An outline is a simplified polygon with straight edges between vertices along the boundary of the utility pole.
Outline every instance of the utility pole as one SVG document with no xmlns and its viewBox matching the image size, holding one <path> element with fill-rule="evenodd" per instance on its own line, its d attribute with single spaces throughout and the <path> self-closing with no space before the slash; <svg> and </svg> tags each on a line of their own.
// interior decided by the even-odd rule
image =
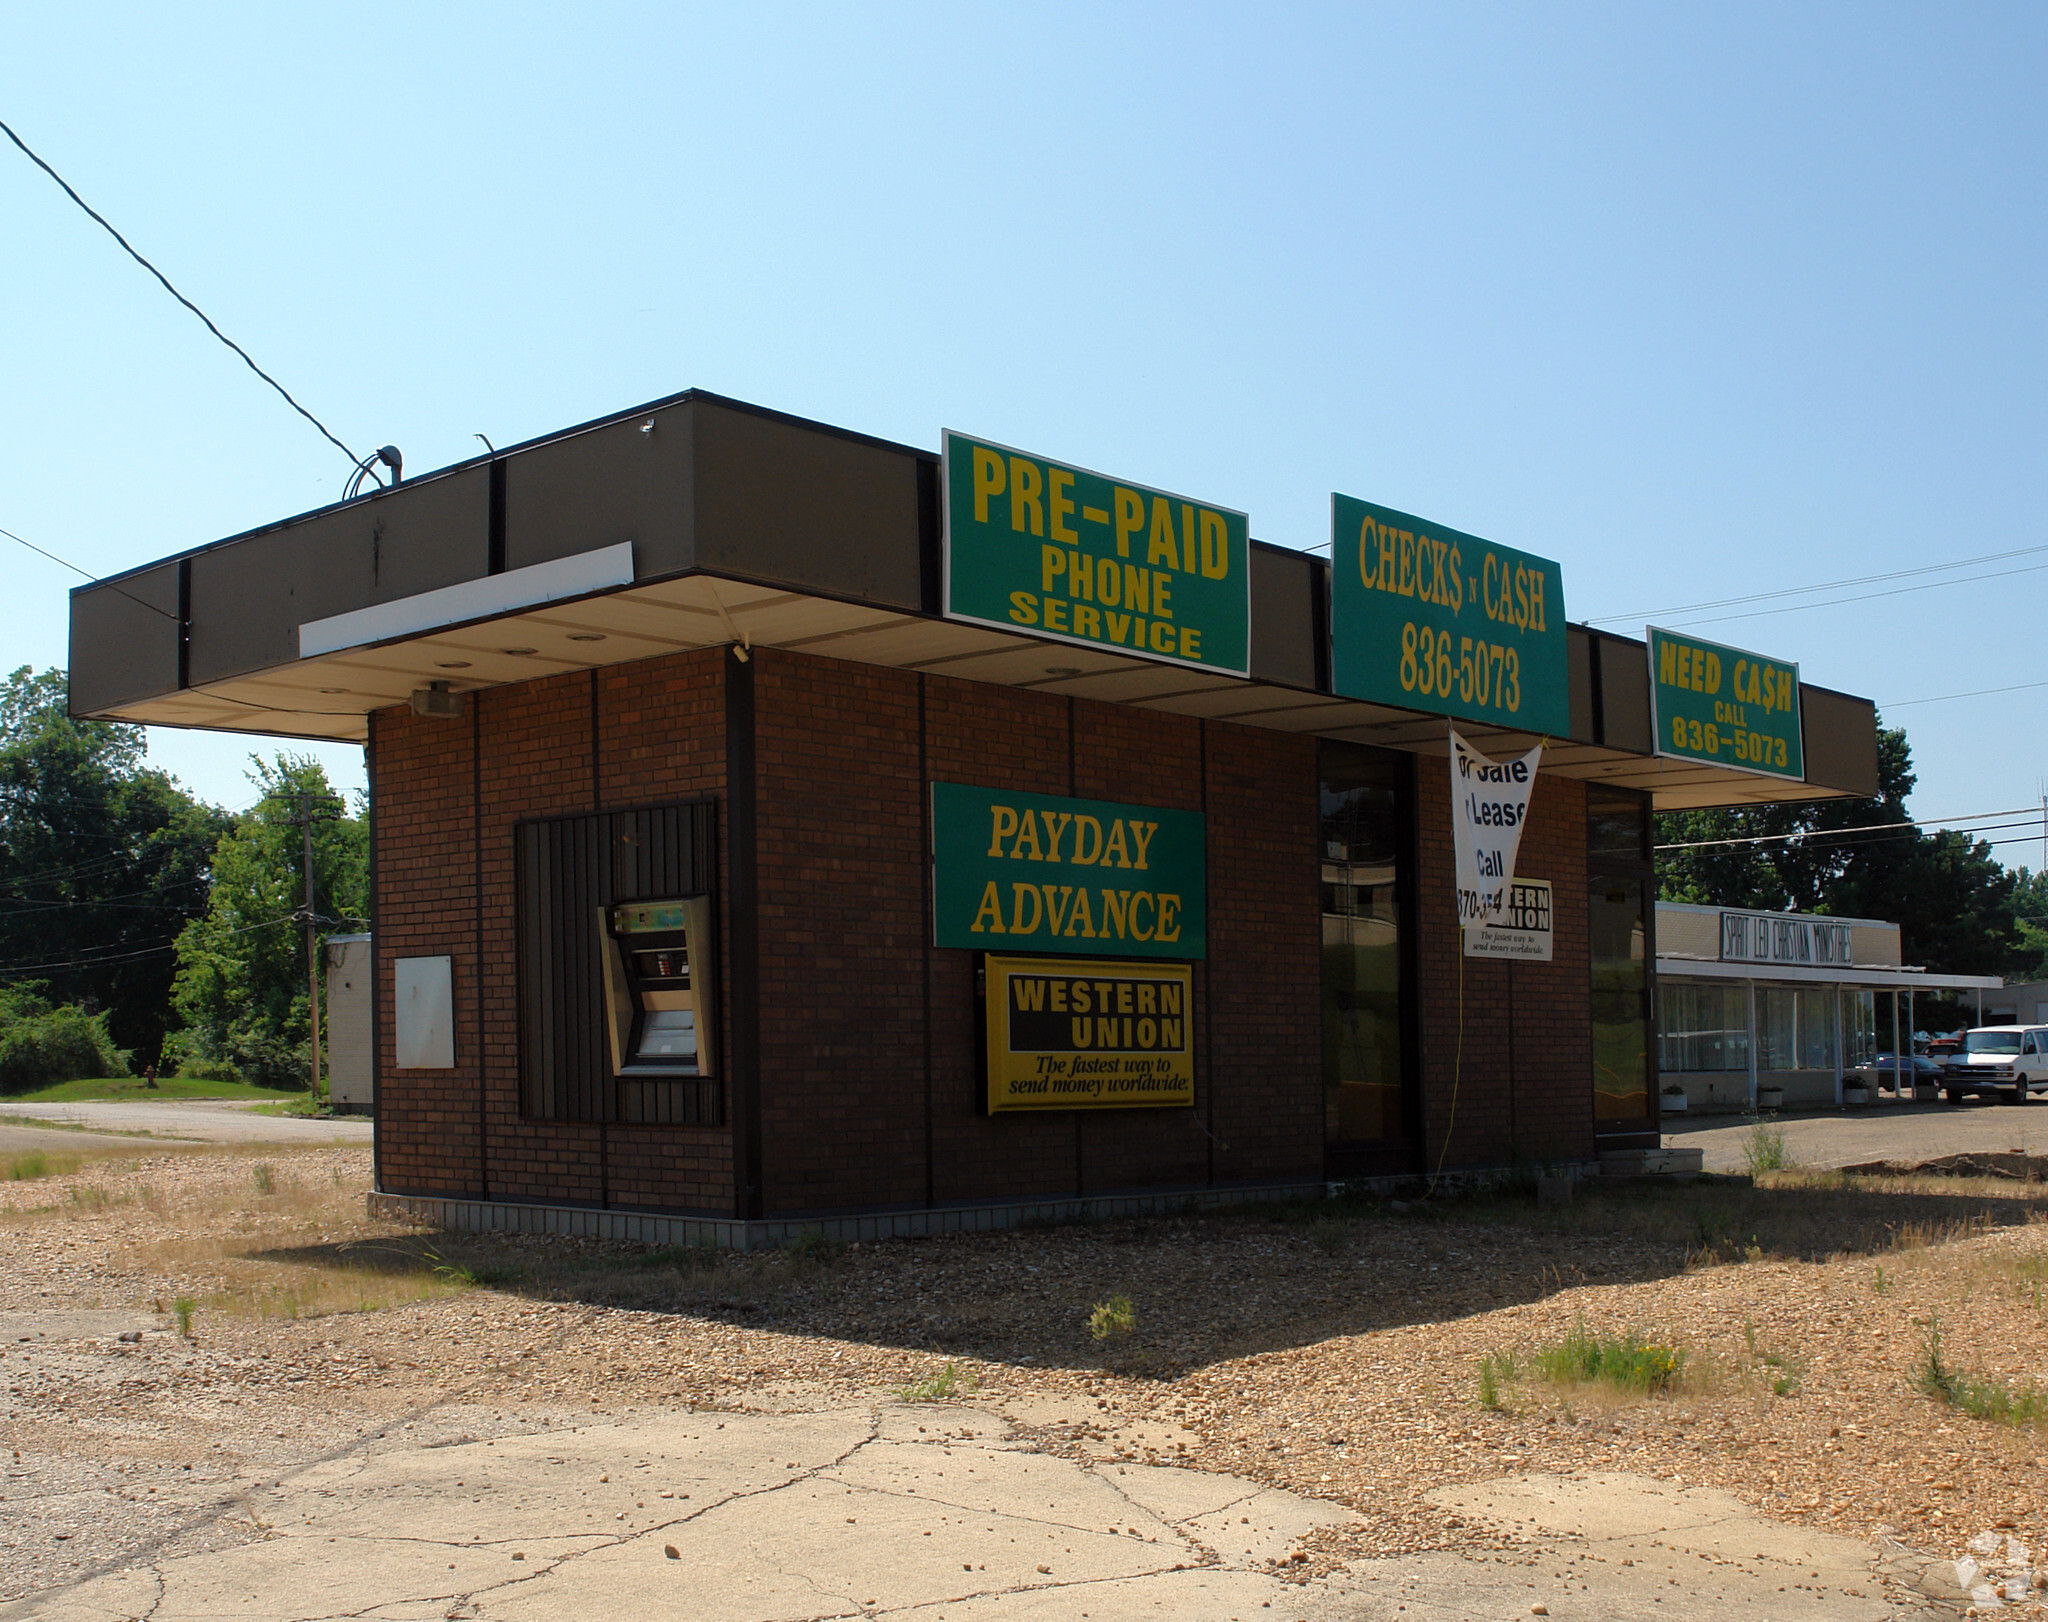
<svg viewBox="0 0 2048 1622">
<path fill-rule="evenodd" d="M 310 1062 L 309 1103 L 317 1108 L 320 1094 L 322 1029 L 318 953 L 318 915 L 316 911 L 312 837 L 315 822 L 339 820 L 343 807 L 342 800 L 301 789 L 272 797 L 296 803 L 296 814 L 283 820 L 286 826 L 296 826 L 302 831 L 302 859 L 304 883 L 304 903 L 296 915 L 303 928 L 308 978 L 310 1029 Z"/>
</svg>

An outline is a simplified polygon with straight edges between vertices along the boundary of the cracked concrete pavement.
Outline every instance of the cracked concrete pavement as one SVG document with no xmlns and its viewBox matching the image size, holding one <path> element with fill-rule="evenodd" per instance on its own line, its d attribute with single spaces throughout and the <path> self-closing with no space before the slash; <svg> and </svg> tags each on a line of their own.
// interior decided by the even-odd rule
<svg viewBox="0 0 2048 1622">
<path fill-rule="evenodd" d="M 1044 1397 L 1024 1411 L 1008 1402 L 905 1403 L 891 1397 L 786 1411 L 652 1409 L 557 1426 L 491 1409 L 439 1408 L 421 1425 L 393 1426 L 308 1464 L 210 1482 L 188 1477 L 187 1500 L 153 1544 L 110 1559 L 80 1580 L 0 1605 L 0 1622 L 312 1622 L 346 1618 L 393 1622 L 613 1622 L 622 1615 L 675 1615 L 701 1622 L 814 1622 L 857 1617 L 967 1622 L 1161 1618 L 1399 1622 L 1527 1616 L 1538 1603 L 1553 1617 L 1825 1618 L 1851 1622 L 1933 1613 L 1866 1544 L 1761 1520 L 1731 1495 L 1615 1473 L 1569 1479 L 1521 1474 L 1440 1493 L 1495 1550 L 1337 1562 L 1326 1539 L 1359 1522 L 1354 1511 L 1228 1475 L 1043 1450 Z"/>
</svg>

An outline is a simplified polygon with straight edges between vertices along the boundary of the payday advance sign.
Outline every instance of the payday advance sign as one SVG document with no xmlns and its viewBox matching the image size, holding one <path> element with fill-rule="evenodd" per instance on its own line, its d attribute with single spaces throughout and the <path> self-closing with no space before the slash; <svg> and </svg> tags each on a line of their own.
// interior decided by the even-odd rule
<svg viewBox="0 0 2048 1622">
<path fill-rule="evenodd" d="M 1332 636 L 1334 688 L 1345 697 L 1562 738 L 1571 731 L 1565 606 L 1559 564 L 1354 498 L 1333 494 Z"/>
<path fill-rule="evenodd" d="M 949 783 L 931 784 L 934 942 L 943 948 L 1088 954 L 1098 956 L 1198 959 L 1206 956 L 1206 862 L 1204 817 L 1198 813 L 1110 802 L 992 790 Z"/>
<path fill-rule="evenodd" d="M 991 955 L 985 961 L 987 1107 L 990 1113 L 1041 1109 L 1185 1107 L 1193 1103 L 1191 1020 L 1192 968 L 1188 965 L 1041 958 L 1023 959 Z"/>
<path fill-rule="evenodd" d="M 1237 676 L 1247 676 L 1250 620 L 1248 517 L 1241 512 L 1108 477 L 947 430 L 943 437 L 945 613 L 949 617 Z"/>
<path fill-rule="evenodd" d="M 1652 627 L 1647 632 L 1652 673 L 1653 720 L 1657 755 L 1698 761 L 1793 780 L 1804 779 L 1798 665 Z"/>
</svg>

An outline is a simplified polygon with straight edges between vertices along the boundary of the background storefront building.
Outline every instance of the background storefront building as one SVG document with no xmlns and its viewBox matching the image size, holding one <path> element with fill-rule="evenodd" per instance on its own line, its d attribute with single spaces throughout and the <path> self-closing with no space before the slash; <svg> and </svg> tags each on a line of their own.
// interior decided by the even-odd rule
<svg viewBox="0 0 2048 1622">
<path fill-rule="evenodd" d="M 1651 810 L 1875 792 L 1875 719 L 1868 701 L 1785 680 L 1806 728 L 1796 777 L 1659 754 L 1646 644 L 1557 621 L 1554 713 L 1537 729 L 1464 716 L 1460 733 L 1495 757 L 1545 745 L 1516 868 L 1523 956 L 1467 957 L 1458 924 L 1445 715 L 1361 697 L 1346 592 L 1328 561 L 1251 541 L 1244 516 L 951 437 L 945 458 L 692 392 L 205 547 L 73 594 L 73 709 L 83 716 L 363 741 L 372 779 L 378 1189 L 442 1220 L 757 1242 L 821 1222 L 863 1233 L 998 1222 L 1091 1200 L 1233 1197 L 1656 1145 L 1658 1083 Z M 945 528 L 977 501 L 988 525 L 1032 529 L 1017 579 L 950 571 Z M 1562 588 L 1533 561 L 1494 570 L 1462 536 L 1484 611 L 1533 623 Z M 1429 591 L 1390 538 L 1382 595 Z M 997 1058 L 1069 1089 L 995 1093 Z M 1129 546 L 1127 565 L 1086 556 L 1088 524 Z M 1504 640 L 1478 687 L 1506 692 Z M 1401 515 L 1354 503 L 1388 537 Z M 1084 1099 L 1071 1082 L 1125 1077 Z"/>
<path fill-rule="evenodd" d="M 1947 993 L 1992 1009 L 2003 983 L 1996 977 L 1946 975 L 1903 965 L 1899 925 L 1875 920 L 1657 904 L 1659 1065 L 1663 1089 L 1681 1092 L 1690 1111 L 1754 1110 L 1760 1090 L 1776 1089 L 1789 1109 L 1840 1104 L 1845 1077 L 1870 1067 L 1879 1054 L 1912 1054 L 1916 995 Z M 1911 1077 L 1911 1059 L 1889 1073 Z"/>
</svg>

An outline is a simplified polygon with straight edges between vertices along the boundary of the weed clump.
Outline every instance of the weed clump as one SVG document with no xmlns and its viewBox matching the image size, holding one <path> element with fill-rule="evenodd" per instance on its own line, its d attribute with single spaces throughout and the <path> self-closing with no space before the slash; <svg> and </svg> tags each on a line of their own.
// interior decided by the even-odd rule
<svg viewBox="0 0 2048 1622">
<path fill-rule="evenodd" d="M 1581 1318 L 1561 1342 L 1534 1350 L 1529 1357 L 1531 1372 L 1559 1385 L 1601 1383 L 1625 1392 L 1655 1393 L 1669 1389 L 1680 1381 L 1686 1362 L 1685 1350 L 1640 1337 L 1634 1330 L 1621 1337 L 1591 1331 Z"/>
<path fill-rule="evenodd" d="M 2048 1392 L 2031 1382 L 2017 1389 L 1993 1378 L 1950 1368 L 1943 1359 L 1939 1318 L 1930 1321 L 1926 1344 L 1915 1384 L 1924 1393 L 1972 1417 L 2006 1425 L 2048 1427 Z"/>
<path fill-rule="evenodd" d="M 972 1374 L 963 1374 L 957 1363 L 949 1361 L 939 1368 L 930 1371 L 904 1386 L 892 1388 L 894 1396 L 907 1403 L 935 1403 L 949 1400 L 974 1389 L 976 1382 Z"/>
<path fill-rule="evenodd" d="M 1787 1147 L 1784 1127 L 1757 1121 L 1751 1128 L 1744 1145 L 1744 1159 L 1747 1170 L 1753 1177 L 1765 1172 L 1786 1170 L 1797 1164 Z"/>
<path fill-rule="evenodd" d="M 1128 1339 L 1137 1329 L 1137 1315 L 1129 1296 L 1121 1293 L 1093 1306 L 1088 1323 L 1091 1338 L 1099 1342 L 1116 1342 Z"/>
</svg>

